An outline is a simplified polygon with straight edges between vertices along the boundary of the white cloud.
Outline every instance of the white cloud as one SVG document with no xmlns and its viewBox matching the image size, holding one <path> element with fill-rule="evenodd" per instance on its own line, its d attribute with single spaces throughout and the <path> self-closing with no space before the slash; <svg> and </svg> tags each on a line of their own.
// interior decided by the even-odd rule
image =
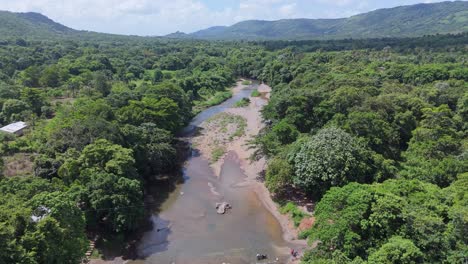
<svg viewBox="0 0 468 264">
<path fill-rule="evenodd" d="M 297 4 L 295 3 L 288 3 L 290 4 L 285 4 L 281 6 L 278 10 L 280 15 L 283 17 L 290 17 L 295 16 L 298 12 L 296 8 L 297 8 Z"/>
<path fill-rule="evenodd" d="M 180 29 L 190 31 L 211 25 L 220 22 L 229 23 L 230 13 L 233 12 L 227 9 L 220 12 L 213 12 L 201 2 L 196 0 L 86 0 L 75 0 L 71 1 L 59 0 L 0 0 L 0 9 L 21 12 L 33 11 L 42 13 L 57 21 L 74 28 L 109 32 L 114 33 L 139 34 L 166 34 Z"/>
<path fill-rule="evenodd" d="M 384 0 L 380 1 L 358 0 L 229 0 L 230 5 L 226 4 L 225 8 L 213 8 L 207 3 L 215 0 L 0 0 L 0 10 L 7 10 L 19 12 L 33 11 L 43 13 L 58 22 L 73 28 L 112 33 L 147 35 L 160 35 L 178 31 L 191 32 L 208 27 L 218 25 L 230 25 L 243 20 L 252 19 L 274 20 L 284 18 L 296 18 L 300 17 L 319 18 L 332 18 L 348 16 L 382 7 L 387 7 L 405 4 L 413 4 L 424 0 Z M 425 0 L 432 2 L 435 0 Z"/>
</svg>

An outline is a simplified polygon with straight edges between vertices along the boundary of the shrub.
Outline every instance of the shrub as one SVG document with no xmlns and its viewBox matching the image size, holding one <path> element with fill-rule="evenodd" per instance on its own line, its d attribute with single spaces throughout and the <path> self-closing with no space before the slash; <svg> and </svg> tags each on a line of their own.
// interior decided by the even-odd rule
<svg viewBox="0 0 468 264">
<path fill-rule="evenodd" d="M 259 91 L 256 89 L 251 92 L 251 97 L 259 97 L 261 95 Z"/>
<path fill-rule="evenodd" d="M 309 215 L 305 213 L 298 208 L 294 203 L 290 202 L 287 203 L 287 204 L 283 206 L 279 209 L 280 213 L 285 214 L 290 214 L 293 220 L 295 226 L 298 227 L 302 220 L 304 218 L 308 216 Z"/>
<path fill-rule="evenodd" d="M 238 108 L 247 107 L 250 103 L 250 99 L 248 98 L 242 98 L 242 99 L 235 103 L 234 106 L 234 107 Z"/>
</svg>

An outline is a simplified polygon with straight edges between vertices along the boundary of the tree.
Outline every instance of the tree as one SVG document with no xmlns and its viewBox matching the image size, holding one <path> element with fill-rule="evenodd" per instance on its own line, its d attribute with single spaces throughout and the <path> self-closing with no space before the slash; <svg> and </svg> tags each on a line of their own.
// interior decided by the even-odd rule
<svg viewBox="0 0 468 264">
<path fill-rule="evenodd" d="M 4 121 L 5 123 L 9 123 L 11 122 L 24 120 L 25 114 L 25 113 L 29 108 L 28 104 L 20 100 L 14 99 L 7 99 L 4 103 L 2 108 L 1 117 Z"/>
<path fill-rule="evenodd" d="M 175 148 L 172 145 L 173 138 L 170 132 L 159 128 L 154 123 L 144 123 L 137 127 L 131 125 L 127 125 L 123 127 L 122 131 L 124 135 L 125 141 L 128 147 L 134 149 L 136 164 L 140 172 L 148 176 L 170 171 L 170 170 L 174 169 L 177 163 L 177 157 Z"/>
<path fill-rule="evenodd" d="M 155 123 L 159 127 L 174 132 L 182 125 L 182 118 L 179 114 L 177 103 L 172 100 L 167 98 L 160 99 L 156 99 L 148 97 L 144 97 L 141 101 L 130 101 L 129 105 L 118 110 L 117 114 L 119 122 L 126 124 L 139 125 L 148 122 Z"/>
<path fill-rule="evenodd" d="M 84 119 L 75 118 L 68 120 L 57 118 L 48 124 L 51 129 L 46 139 L 47 143 L 42 147 L 46 147 L 45 152 L 58 151 L 63 152 L 70 148 L 74 148 L 81 151 L 83 148 L 99 139 L 106 139 L 113 142 L 121 142 L 121 136 L 117 124 L 108 121 L 99 117 L 90 115 L 85 117 Z"/>
<path fill-rule="evenodd" d="M 449 240 L 445 234 L 450 228 L 446 212 L 447 208 L 446 199 L 441 189 L 435 185 L 415 180 L 398 179 L 372 185 L 352 183 L 340 188 L 332 188 L 325 194 L 316 207 L 315 213 L 316 221 L 314 226 L 308 231 L 310 241 L 320 241 L 315 254 L 321 258 L 331 258 L 335 251 L 341 251 L 347 258 L 352 259 L 359 257 L 371 260 L 370 255 L 376 254 L 372 257 L 376 262 L 371 263 L 387 263 L 378 261 L 384 258 L 394 258 L 395 262 L 388 263 L 399 263 L 395 258 L 399 257 L 403 258 L 402 263 L 406 263 L 405 260 L 419 260 L 432 263 L 442 261 L 447 258 L 450 247 Z M 392 241 L 393 236 L 401 236 L 411 241 L 414 247 L 405 241 L 398 240 Z M 406 247 L 409 251 L 405 252 L 401 247 Z M 417 254 L 418 248 L 423 254 Z"/>
<path fill-rule="evenodd" d="M 464 96 L 460 98 L 459 99 L 457 105 L 457 113 L 462 122 L 463 126 L 462 129 L 467 130 L 468 130 L 468 92 L 465 92 Z"/>
<path fill-rule="evenodd" d="M 135 161 L 133 157 L 133 151 L 122 147 L 122 146 L 114 144 L 104 139 L 99 139 L 84 148 L 78 161 L 81 167 L 81 171 L 88 170 L 95 170 L 114 174 L 120 177 L 135 178 L 137 177 L 134 165 L 135 165 Z"/>
<path fill-rule="evenodd" d="M 29 105 L 29 108 L 38 116 L 42 115 L 41 114 L 41 110 L 43 106 L 47 105 L 46 98 L 46 97 L 43 91 L 37 88 L 25 88 L 21 91 L 21 95 L 20 99 Z"/>
<path fill-rule="evenodd" d="M 38 263 L 76 263 L 80 262 L 88 246 L 87 238 L 84 233 L 85 227 L 84 215 L 81 211 L 66 193 L 56 192 L 51 193 L 44 193 L 36 195 L 30 202 L 31 208 L 33 208 L 33 214 L 40 219 L 36 223 L 32 229 L 23 237 L 25 248 L 30 252 L 35 252 Z M 45 208 L 43 212 L 38 212 L 38 208 Z"/>
<path fill-rule="evenodd" d="M 281 194 L 282 191 L 292 183 L 293 175 L 293 167 L 284 159 L 276 158 L 269 162 L 267 171 L 266 172 L 266 185 L 270 192 L 277 194 Z"/>
<path fill-rule="evenodd" d="M 157 85 L 145 87 L 146 86 L 140 86 L 139 89 L 143 93 L 145 94 L 145 97 L 161 100 L 165 98 L 169 99 L 177 103 L 178 108 L 177 111 L 178 116 L 182 119 L 184 123 L 189 121 L 192 116 L 191 109 L 192 111 L 192 105 L 189 98 L 182 88 L 172 83 L 168 82 L 164 82 Z"/>
<path fill-rule="evenodd" d="M 42 75 L 39 80 L 40 85 L 44 87 L 58 87 L 60 84 L 60 74 L 58 67 L 54 66 L 50 66 L 45 69 L 42 73 Z"/>
<path fill-rule="evenodd" d="M 66 84 L 67 89 L 71 92 L 71 96 L 76 96 L 76 94 L 80 89 L 83 85 L 83 80 L 79 76 L 77 77 L 73 77 L 68 80 Z"/>
<path fill-rule="evenodd" d="M 416 247 L 412 241 L 398 236 L 396 236 L 389 239 L 389 241 L 376 251 L 369 256 L 368 264 L 373 264 L 389 263 L 395 264 L 414 264 L 423 262 L 423 254 L 418 247 Z"/>
<path fill-rule="evenodd" d="M 278 140 L 282 145 L 289 144 L 293 142 L 298 138 L 299 134 L 298 130 L 292 125 L 288 123 L 287 122 L 286 120 L 282 120 L 272 128 L 272 132 L 274 133 Z"/>
<path fill-rule="evenodd" d="M 463 173 L 458 175 L 457 180 L 452 183 L 448 188 L 444 189 L 444 196 L 447 197 L 449 206 L 448 214 L 451 221 L 448 223 L 447 234 L 450 247 L 447 258 L 449 263 L 460 263 L 464 261 L 466 257 L 466 251 L 468 247 L 468 194 L 468 173 Z"/>
<path fill-rule="evenodd" d="M 138 226 L 144 215 L 143 196 L 141 183 L 137 180 L 127 178 L 108 173 L 100 172 L 95 173 L 93 171 L 89 177 L 89 181 L 86 185 L 86 200 L 89 207 L 95 211 L 88 214 L 88 223 L 92 225 L 97 224 L 102 226 L 106 229 L 113 232 L 121 232 L 135 230 Z"/>
<path fill-rule="evenodd" d="M 370 148 L 387 158 L 398 159 L 399 157 L 399 149 L 400 145 L 398 132 L 396 128 L 391 125 L 377 114 L 372 112 L 351 112 L 345 121 L 344 128 L 347 132 L 353 135 L 364 138 Z"/>
<path fill-rule="evenodd" d="M 111 86 L 108 81 L 107 77 L 104 73 L 100 72 L 98 72 L 94 74 L 93 79 L 93 87 L 104 96 L 106 96 L 110 93 L 111 87 Z"/>
<path fill-rule="evenodd" d="M 31 66 L 21 72 L 20 77 L 20 81 L 22 85 L 29 87 L 39 87 L 40 83 L 39 80 L 41 75 L 41 71 L 39 67 L 35 66 Z"/>
<path fill-rule="evenodd" d="M 406 160 L 403 164 L 403 168 L 401 175 L 408 178 L 417 178 L 437 184 L 442 187 L 446 187 L 456 178 L 457 174 L 464 172 L 466 169 L 466 157 L 462 156 L 462 147 L 457 128 L 452 112 L 447 105 L 442 105 L 438 107 L 423 109 L 424 115 L 419 127 L 413 131 L 413 137 L 410 142 L 408 149 L 403 155 Z"/>
<path fill-rule="evenodd" d="M 370 212 L 372 197 L 372 191 L 369 186 L 356 183 L 351 183 L 340 188 L 334 187 L 327 192 L 316 206 L 315 212 L 316 222 L 311 230 L 310 241 L 320 241 L 317 251 L 318 255 L 324 258 L 330 258 L 335 250 L 340 250 L 351 259 L 357 256 L 361 256 L 365 255 L 365 251 L 369 245 L 364 232 L 362 223 Z"/>
<path fill-rule="evenodd" d="M 153 85 L 154 84 L 162 81 L 163 79 L 163 74 L 161 70 L 159 69 L 155 69 L 152 78 L 153 76 L 152 81 Z"/>
<path fill-rule="evenodd" d="M 48 157 L 45 155 L 40 155 L 34 159 L 34 174 L 35 176 L 47 179 L 52 179 L 52 178 L 57 176 L 58 170 L 61 165 L 59 161 L 52 158 Z"/>
<path fill-rule="evenodd" d="M 299 149 L 290 155 L 290 159 L 293 163 L 295 173 L 294 182 L 296 185 L 305 189 L 309 192 L 320 196 L 332 186 L 342 186 L 348 182 L 354 181 L 363 182 L 367 182 L 371 180 L 370 176 L 372 172 L 370 167 L 371 163 L 370 158 L 366 155 L 366 151 L 359 141 L 339 128 L 331 128 L 325 128 L 321 130 L 309 140 Z"/>
</svg>

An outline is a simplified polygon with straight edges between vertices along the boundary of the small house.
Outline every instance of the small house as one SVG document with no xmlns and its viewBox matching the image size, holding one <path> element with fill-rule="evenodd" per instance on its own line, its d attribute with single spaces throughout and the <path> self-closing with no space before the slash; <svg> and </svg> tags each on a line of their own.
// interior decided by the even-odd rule
<svg viewBox="0 0 468 264">
<path fill-rule="evenodd" d="M 0 128 L 0 132 L 1 131 L 8 133 L 14 134 L 19 136 L 23 134 L 25 128 L 27 128 L 27 124 L 25 122 L 19 121 L 21 122 L 16 122 Z"/>
</svg>

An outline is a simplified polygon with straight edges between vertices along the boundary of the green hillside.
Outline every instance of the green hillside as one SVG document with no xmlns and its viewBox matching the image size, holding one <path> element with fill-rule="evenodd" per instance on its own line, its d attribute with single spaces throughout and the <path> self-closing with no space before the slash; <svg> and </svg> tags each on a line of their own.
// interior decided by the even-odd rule
<svg viewBox="0 0 468 264">
<path fill-rule="evenodd" d="M 5 11 L 0 11 L 0 36 L 7 37 L 26 37 L 43 36 L 41 37 L 53 36 L 68 35 L 79 32 L 75 30 L 62 25 L 53 21 L 45 16 L 38 13 L 16 13 Z"/>
<path fill-rule="evenodd" d="M 332 39 L 357 38 L 406 37 L 412 37 L 433 34 L 457 33 L 468 31 L 468 1 L 463 1 L 429 4 L 420 4 L 408 6 L 403 6 L 387 9 L 381 9 L 347 18 L 335 19 L 286 19 L 275 21 L 268 21 L 254 20 L 244 21 L 228 27 L 216 26 L 189 34 L 178 32 L 165 36 L 169 38 L 181 39 L 185 38 L 230 40 L 235 39 L 265 40 L 274 39 L 298 40 L 305 39 Z M 55 38 L 59 37 L 100 38 L 133 38 L 129 36 L 123 36 L 75 30 L 55 22 L 43 15 L 36 13 L 16 13 L 5 11 L 0 11 L 0 38 Z"/>
<path fill-rule="evenodd" d="M 313 39 L 351 38 L 410 37 L 432 34 L 455 33 L 468 31 L 468 2 L 463 1 L 422 4 L 385 9 L 381 9 L 367 13 L 341 19 L 289 19 L 274 21 L 265 21 L 253 20 L 241 22 L 229 27 L 214 27 L 196 32 L 188 35 L 195 38 L 216 39 Z"/>
</svg>

